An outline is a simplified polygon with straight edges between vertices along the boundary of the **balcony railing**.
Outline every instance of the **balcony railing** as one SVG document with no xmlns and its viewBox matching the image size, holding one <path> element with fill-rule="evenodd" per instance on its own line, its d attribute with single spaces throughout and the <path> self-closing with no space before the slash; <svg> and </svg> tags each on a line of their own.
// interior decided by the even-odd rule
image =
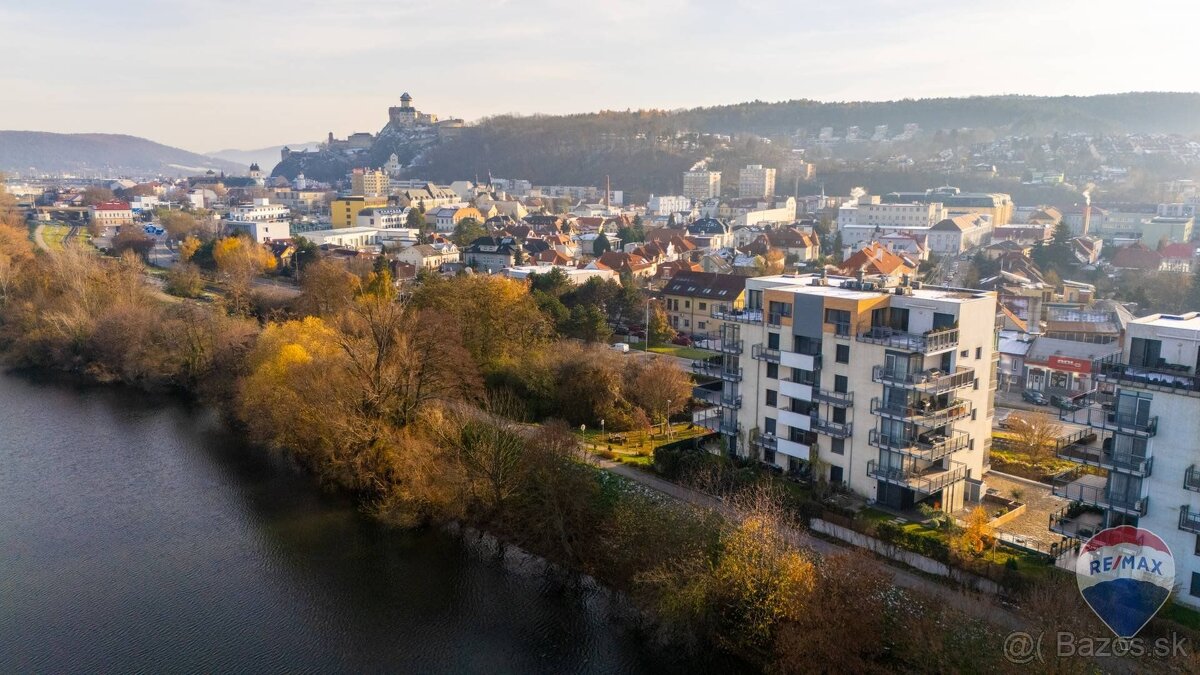
<svg viewBox="0 0 1200 675">
<path fill-rule="evenodd" d="M 755 344 L 752 348 L 752 358 L 762 360 L 771 363 L 779 364 L 781 357 L 781 349 L 768 347 L 762 344 Z"/>
<path fill-rule="evenodd" d="M 692 369 L 694 373 L 733 382 L 741 381 L 743 372 L 741 368 L 729 368 L 720 363 L 716 363 L 707 361 L 692 361 Z"/>
<path fill-rule="evenodd" d="M 1075 410 L 1061 410 L 1059 416 L 1061 420 L 1084 425 L 1095 429 L 1130 433 L 1144 437 L 1156 436 L 1158 417 L 1133 414 L 1129 413 L 1121 413 L 1098 404 L 1094 403 Z"/>
<path fill-rule="evenodd" d="M 740 425 L 735 421 L 730 421 L 722 418 L 717 427 L 717 429 L 721 434 L 737 436 L 740 431 Z"/>
<path fill-rule="evenodd" d="M 824 419 L 815 416 L 812 428 L 819 433 L 836 438 L 849 438 L 852 434 L 852 423 L 839 423 Z"/>
<path fill-rule="evenodd" d="M 1132 515 L 1145 516 L 1149 497 L 1111 494 L 1109 489 L 1107 478 L 1099 475 L 1086 473 L 1079 468 L 1055 477 L 1052 487 L 1052 493 L 1057 496 L 1103 509 L 1111 509 Z"/>
<path fill-rule="evenodd" d="M 768 327 L 777 328 L 782 327 L 782 318 L 791 318 L 790 315 L 779 313 L 768 313 L 766 316 L 766 324 Z"/>
<path fill-rule="evenodd" d="M 1182 365 L 1161 364 L 1155 367 L 1145 367 L 1133 366 L 1115 361 L 1117 355 L 1093 362 L 1093 371 L 1096 381 L 1128 385 L 1140 389 L 1200 397 L 1200 377 L 1193 373 L 1190 367 Z"/>
<path fill-rule="evenodd" d="M 813 400 L 828 403 L 835 406 L 842 407 L 852 407 L 854 398 L 853 392 L 837 392 L 825 389 L 815 388 L 812 395 Z"/>
<path fill-rule="evenodd" d="M 971 438 L 966 433 L 956 432 L 947 436 L 939 435 L 923 435 L 916 438 L 908 438 L 883 434 L 877 428 L 869 431 L 868 440 L 869 444 L 883 449 L 894 450 L 925 461 L 935 462 L 946 456 L 969 447 Z"/>
<path fill-rule="evenodd" d="M 1194 463 L 1185 471 L 1184 482 L 1184 488 L 1188 490 L 1200 492 L 1200 469 Z"/>
<path fill-rule="evenodd" d="M 1128 453 L 1117 453 L 1094 446 L 1077 445 L 1071 444 L 1058 448 L 1055 453 L 1057 457 L 1090 466 L 1146 477 L 1151 474 L 1154 458 L 1135 455 Z"/>
<path fill-rule="evenodd" d="M 1064 536 L 1079 539 L 1088 539 L 1098 532 L 1104 529 L 1104 518 L 1103 514 L 1083 509 L 1077 505 L 1067 505 L 1049 516 L 1049 530 Z"/>
<path fill-rule="evenodd" d="M 920 471 L 914 471 L 891 467 L 881 467 L 877 460 L 869 460 L 868 465 L 868 475 L 879 480 L 907 487 L 923 494 L 933 494 L 956 482 L 965 479 L 966 473 L 965 465 L 956 462 L 952 468 L 946 469 L 936 466 Z"/>
<path fill-rule="evenodd" d="M 973 369 L 968 367 L 960 367 L 953 374 L 934 369 L 914 373 L 894 370 L 896 369 L 876 365 L 872 370 L 872 379 L 876 382 L 892 384 L 929 394 L 938 394 L 973 386 L 975 377 Z"/>
<path fill-rule="evenodd" d="M 1179 525 L 1179 529 L 1185 531 L 1193 533 L 1200 534 L 1200 513 L 1191 511 L 1189 506 L 1185 505 L 1180 508 Z"/>
<path fill-rule="evenodd" d="M 928 407 L 885 404 L 880 397 L 876 397 L 871 400 L 870 412 L 876 414 L 903 420 L 931 428 L 943 426 L 959 419 L 970 417 L 973 407 L 969 400 L 955 398 L 943 407 Z"/>
<path fill-rule="evenodd" d="M 726 309 L 714 308 L 710 315 L 715 319 L 724 321 L 751 324 L 761 324 L 763 321 L 763 313 L 761 309 Z"/>
<path fill-rule="evenodd" d="M 851 329 L 852 327 L 850 323 L 834 322 L 836 323 L 831 324 L 834 328 L 834 336 L 837 338 L 848 339 L 852 336 Z"/>
<path fill-rule="evenodd" d="M 910 333 L 886 327 L 876 326 L 863 333 L 859 334 L 857 339 L 862 342 L 877 344 L 907 351 L 927 354 L 954 348 L 958 345 L 959 337 L 959 332 L 957 328 L 940 329 L 923 334 Z"/>
<path fill-rule="evenodd" d="M 731 408 L 740 408 L 742 404 L 742 396 L 729 394 L 722 391 L 717 391 L 697 388 L 693 393 L 697 398 L 713 404 Z"/>
<path fill-rule="evenodd" d="M 772 434 L 759 434 L 753 439 L 752 444 L 760 449 L 772 451 L 776 451 L 778 446 L 778 440 L 776 436 Z"/>
</svg>

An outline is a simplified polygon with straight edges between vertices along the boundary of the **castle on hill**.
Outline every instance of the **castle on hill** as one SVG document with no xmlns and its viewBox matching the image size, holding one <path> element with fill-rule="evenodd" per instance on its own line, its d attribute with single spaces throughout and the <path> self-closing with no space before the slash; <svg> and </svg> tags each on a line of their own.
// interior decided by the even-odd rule
<svg viewBox="0 0 1200 675">
<path fill-rule="evenodd" d="M 389 106 L 387 128 L 397 131 L 424 128 L 431 128 L 438 138 L 452 136 L 464 127 L 464 120 L 456 118 L 440 119 L 436 115 L 419 111 L 414 104 L 414 99 L 408 92 L 404 92 L 400 99 L 400 106 Z M 334 138 L 333 132 L 329 132 L 326 141 L 321 144 L 317 152 L 331 152 L 348 155 L 354 155 L 370 150 L 379 135 L 366 132 L 356 132 L 343 139 Z M 287 146 L 281 150 L 281 158 L 286 161 L 291 155 L 304 153 L 291 151 Z"/>
</svg>

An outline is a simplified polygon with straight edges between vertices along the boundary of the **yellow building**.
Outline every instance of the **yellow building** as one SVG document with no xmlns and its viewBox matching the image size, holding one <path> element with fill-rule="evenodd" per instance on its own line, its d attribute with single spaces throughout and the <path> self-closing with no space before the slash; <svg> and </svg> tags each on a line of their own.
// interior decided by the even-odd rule
<svg viewBox="0 0 1200 675">
<path fill-rule="evenodd" d="M 352 171 L 351 178 L 351 189 L 353 194 L 371 197 L 386 196 L 389 191 L 389 176 L 382 171 L 357 168 Z"/>
<path fill-rule="evenodd" d="M 366 208 L 373 208 L 386 207 L 388 202 L 386 197 L 368 197 L 360 195 L 353 195 L 340 197 L 331 201 L 330 209 L 331 227 L 336 228 L 355 227 L 358 213 Z"/>
</svg>

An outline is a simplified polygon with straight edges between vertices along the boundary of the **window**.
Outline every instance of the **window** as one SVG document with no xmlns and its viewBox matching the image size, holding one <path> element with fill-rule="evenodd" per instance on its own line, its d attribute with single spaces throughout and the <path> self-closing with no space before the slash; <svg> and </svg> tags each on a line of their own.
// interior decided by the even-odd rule
<svg viewBox="0 0 1200 675">
<path fill-rule="evenodd" d="M 1192 572 L 1191 581 L 1189 592 L 1193 597 L 1200 597 L 1200 573 Z"/>
<path fill-rule="evenodd" d="M 845 344 L 838 344 L 836 347 L 836 352 L 835 359 L 837 363 L 849 364 L 850 346 Z"/>
<path fill-rule="evenodd" d="M 975 359 L 978 360 L 982 359 L 982 347 L 976 347 Z"/>
<path fill-rule="evenodd" d="M 1200 556 L 1200 535 L 1196 535 L 1196 539 L 1195 543 L 1194 554 Z"/>
<path fill-rule="evenodd" d="M 832 422 L 840 424 L 845 424 L 846 420 L 846 408 L 842 407 L 832 407 Z"/>
<path fill-rule="evenodd" d="M 778 401 L 778 395 L 776 390 L 767 389 L 765 397 L 766 405 L 772 407 L 777 407 Z"/>
<path fill-rule="evenodd" d="M 780 334 L 775 332 L 769 332 L 767 336 L 767 348 L 772 349 L 778 350 L 780 347 Z"/>
<path fill-rule="evenodd" d="M 685 300 L 685 301 L 684 305 L 685 309 L 690 309 L 691 305 L 690 300 Z"/>
<path fill-rule="evenodd" d="M 692 327 L 692 323 L 691 319 L 684 319 L 683 322 L 683 327 L 686 328 L 690 328 Z"/>
<path fill-rule="evenodd" d="M 698 306 L 699 310 L 703 311 L 707 310 L 707 303 L 705 302 L 700 302 Z"/>
<path fill-rule="evenodd" d="M 766 367 L 766 376 L 771 379 L 778 379 L 778 374 L 779 368 L 778 364 L 768 363 Z"/>
<path fill-rule="evenodd" d="M 772 418 L 764 418 L 764 433 L 768 435 L 775 435 L 777 428 L 776 419 Z"/>
<path fill-rule="evenodd" d="M 843 455 L 845 451 L 844 447 L 845 439 L 841 438 L 832 438 L 830 445 L 831 453 L 839 455 Z"/>
<path fill-rule="evenodd" d="M 698 322 L 697 327 L 700 330 L 704 330 L 706 327 L 706 323 L 705 321 L 702 321 Z"/>
<path fill-rule="evenodd" d="M 848 393 L 848 377 L 841 375 L 835 375 L 834 380 L 834 391 L 838 393 Z"/>
<path fill-rule="evenodd" d="M 775 459 L 776 455 L 774 450 L 764 449 L 763 452 L 763 462 L 770 464 L 775 464 Z"/>
<path fill-rule="evenodd" d="M 850 326 L 851 316 L 848 310 L 825 309 L 825 322 L 834 325 L 835 335 L 848 336 L 850 331 Z"/>
</svg>

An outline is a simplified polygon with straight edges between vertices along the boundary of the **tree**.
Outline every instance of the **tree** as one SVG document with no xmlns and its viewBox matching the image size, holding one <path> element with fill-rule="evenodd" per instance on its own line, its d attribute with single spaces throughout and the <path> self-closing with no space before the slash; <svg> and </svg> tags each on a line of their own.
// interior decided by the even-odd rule
<svg viewBox="0 0 1200 675">
<path fill-rule="evenodd" d="M 555 298 L 560 298 L 572 288 L 572 282 L 560 268 L 555 267 L 545 274 L 533 273 L 529 275 L 530 291 L 535 292 L 540 291 Z"/>
<path fill-rule="evenodd" d="M 350 306 L 361 284 L 360 280 L 348 271 L 343 265 L 325 260 L 320 260 L 308 266 L 301 280 L 302 293 L 297 303 L 298 309 L 303 313 L 327 318 L 334 317 Z"/>
<path fill-rule="evenodd" d="M 231 236 L 216 241 L 213 250 L 213 258 L 220 276 L 225 285 L 230 309 L 235 314 L 243 314 L 247 308 L 246 301 L 254 279 L 265 272 L 273 270 L 276 265 L 275 257 L 268 251 L 245 237 Z"/>
<path fill-rule="evenodd" d="M 647 328 L 647 338 L 649 347 L 660 346 L 669 342 L 675 336 L 675 330 L 671 327 L 666 314 L 659 301 L 651 301 L 649 321 Z"/>
<path fill-rule="evenodd" d="M 981 506 L 976 506 L 968 515 L 963 529 L 952 537 L 951 543 L 953 548 L 964 558 L 981 555 L 991 543 L 993 535 L 993 530 L 989 523 L 989 517 L 986 510 Z"/>
<path fill-rule="evenodd" d="M 319 247 L 311 240 L 302 236 L 298 235 L 293 238 L 294 253 L 293 256 L 293 264 L 302 272 L 306 270 L 308 265 L 317 262 L 320 258 Z"/>
<path fill-rule="evenodd" d="M 603 254 L 612 250 L 611 245 L 606 234 L 601 232 L 597 234 L 592 247 L 592 254 L 599 259 Z"/>
<path fill-rule="evenodd" d="M 176 296 L 192 298 L 200 296 L 203 291 L 204 283 L 199 268 L 192 263 L 182 262 L 168 269 L 165 290 L 169 293 Z"/>
<path fill-rule="evenodd" d="M 476 218 L 463 218 L 456 224 L 451 238 L 454 243 L 460 247 L 464 247 L 479 238 L 486 236 L 488 233 L 485 227 Z"/>
<path fill-rule="evenodd" d="M 194 215 L 183 211 L 160 210 L 157 214 L 160 222 L 170 238 L 174 240 L 182 240 L 189 236 L 193 235 L 199 230 L 199 225 Z"/>
<path fill-rule="evenodd" d="M 572 308 L 562 331 L 568 336 L 588 342 L 605 342 L 613 335 L 605 315 L 600 309 L 593 305 L 577 305 Z"/>
<path fill-rule="evenodd" d="M 190 235 L 182 240 L 178 248 L 180 262 L 187 263 L 193 258 L 202 245 L 200 240 L 193 235 Z"/>
<path fill-rule="evenodd" d="M 1062 433 L 1062 426 L 1045 413 L 1032 412 L 1028 413 L 1013 413 L 1007 418 L 1005 430 L 1016 450 L 1037 459 L 1045 458 L 1054 452 L 1057 441 Z"/>
<path fill-rule="evenodd" d="M 476 497 L 483 500 L 489 515 L 495 516 L 502 510 L 508 500 L 516 494 L 522 482 L 523 460 L 527 443 L 519 425 L 509 420 L 509 414 L 514 402 L 504 395 L 495 395 L 486 400 L 482 411 L 460 411 L 452 415 L 446 429 L 440 431 L 444 442 L 455 450 L 470 479 L 470 489 Z"/>
<path fill-rule="evenodd" d="M 112 240 L 112 247 L 115 254 L 119 255 L 127 251 L 132 251 L 138 255 L 145 260 L 154 246 L 154 239 L 148 235 L 136 225 L 123 225 L 116 236 Z"/>
<path fill-rule="evenodd" d="M 410 207 L 406 216 L 406 226 L 419 232 L 424 232 L 427 227 L 426 219 L 418 208 Z"/>
<path fill-rule="evenodd" d="M 673 360 L 666 358 L 654 358 L 641 361 L 639 366 L 629 369 L 624 391 L 633 403 L 642 408 L 651 420 L 667 417 L 685 409 L 691 397 L 692 391 L 692 380 Z"/>
<path fill-rule="evenodd" d="M 115 198 L 113 191 L 105 187 L 93 185 L 84 189 L 82 193 L 82 204 L 85 206 L 93 206 L 104 202 L 113 201 Z"/>
</svg>

